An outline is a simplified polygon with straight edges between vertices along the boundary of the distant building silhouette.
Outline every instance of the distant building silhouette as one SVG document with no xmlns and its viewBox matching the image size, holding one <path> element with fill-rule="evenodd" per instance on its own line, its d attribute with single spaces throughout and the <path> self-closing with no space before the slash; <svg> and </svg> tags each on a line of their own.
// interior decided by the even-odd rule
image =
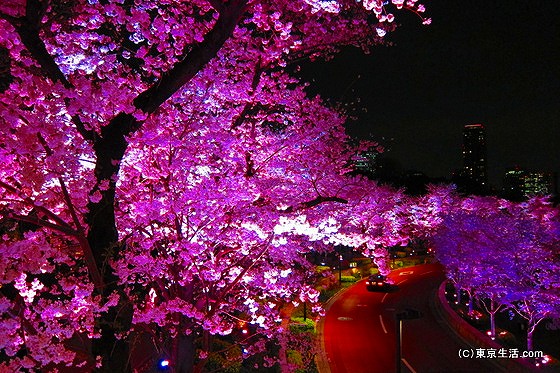
<svg viewBox="0 0 560 373">
<path fill-rule="evenodd" d="M 520 201 L 524 199 L 524 180 L 526 172 L 518 166 L 506 170 L 503 179 L 501 194 L 502 197 L 513 201 Z"/>
<path fill-rule="evenodd" d="M 463 143 L 462 147 L 463 167 L 457 175 L 455 175 L 454 181 L 461 192 L 469 194 L 485 194 L 489 191 L 488 184 L 486 138 L 485 130 L 483 124 L 472 124 L 464 126 L 463 133 Z"/>
<path fill-rule="evenodd" d="M 395 186 L 399 185 L 402 177 L 402 168 L 400 164 L 397 160 L 380 153 L 374 149 L 370 149 L 370 150 L 358 153 L 354 157 L 352 161 L 354 168 L 353 174 L 362 175 L 372 180 L 375 180 L 383 184 L 390 184 Z"/>
<path fill-rule="evenodd" d="M 506 170 L 503 180 L 502 197 L 515 201 L 523 200 L 535 196 L 540 196 L 549 195 L 553 196 L 557 193 L 556 176 L 553 172 L 531 171 L 524 170 L 517 166 L 516 167 Z"/>
<path fill-rule="evenodd" d="M 368 151 L 357 154 L 354 158 L 353 163 L 355 169 L 353 173 L 356 175 L 362 175 L 381 184 L 403 189 L 404 193 L 417 196 L 427 193 L 428 189 L 428 184 L 448 184 L 450 181 L 443 178 L 433 178 L 426 175 L 422 172 L 414 170 L 405 171 L 397 160 L 374 151 Z"/>
<path fill-rule="evenodd" d="M 375 150 L 367 150 L 369 151 L 362 152 L 356 155 L 354 162 L 355 168 L 357 173 L 360 174 L 365 175 L 369 177 L 375 174 L 378 162 L 379 152 Z"/>
<path fill-rule="evenodd" d="M 529 197 L 534 196 L 551 195 L 555 193 L 555 178 L 553 173 L 549 172 L 533 172 L 527 172 L 524 178 L 524 192 L 525 196 Z"/>
</svg>

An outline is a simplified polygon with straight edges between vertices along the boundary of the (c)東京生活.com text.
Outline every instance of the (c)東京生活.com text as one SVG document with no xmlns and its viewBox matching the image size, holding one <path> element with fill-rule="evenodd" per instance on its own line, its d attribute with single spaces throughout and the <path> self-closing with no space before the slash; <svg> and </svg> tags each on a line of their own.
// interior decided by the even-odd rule
<svg viewBox="0 0 560 373">
<path fill-rule="evenodd" d="M 496 358 L 505 359 L 528 358 L 540 358 L 545 356 L 543 351 L 521 351 L 516 348 L 502 348 L 498 349 L 490 348 L 475 348 L 477 349 L 469 348 L 465 349 L 459 349 L 458 352 L 459 358 L 471 359 L 481 358 L 492 359 Z"/>
</svg>

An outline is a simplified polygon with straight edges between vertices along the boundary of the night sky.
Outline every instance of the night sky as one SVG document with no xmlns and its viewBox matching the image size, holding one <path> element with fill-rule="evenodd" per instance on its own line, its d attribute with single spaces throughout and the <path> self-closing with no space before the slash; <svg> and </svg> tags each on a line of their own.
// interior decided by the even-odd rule
<svg viewBox="0 0 560 373">
<path fill-rule="evenodd" d="M 462 127 L 467 124 L 482 123 L 487 130 L 488 164 L 491 184 L 499 188 L 505 168 L 515 165 L 531 170 L 560 171 L 560 4 L 553 0 L 530 1 L 478 0 L 456 1 L 423 1 L 432 20 L 431 26 L 423 26 L 419 18 L 410 12 L 398 13 L 401 27 L 388 38 L 395 46 L 374 48 L 369 56 L 354 49 L 344 51 L 331 62 L 318 62 L 303 67 L 303 76 L 312 82 L 311 90 L 333 101 L 358 102 L 354 107 L 361 108 L 358 121 L 348 125 L 348 132 L 359 137 L 381 140 L 389 150 L 385 155 L 398 161 L 404 170 L 419 170 L 432 177 L 449 177 L 452 171 L 461 167 Z"/>
</svg>

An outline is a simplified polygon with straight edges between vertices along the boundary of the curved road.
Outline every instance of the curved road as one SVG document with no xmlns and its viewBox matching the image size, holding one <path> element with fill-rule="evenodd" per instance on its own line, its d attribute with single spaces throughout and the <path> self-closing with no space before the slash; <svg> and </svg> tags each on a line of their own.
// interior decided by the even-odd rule
<svg viewBox="0 0 560 373">
<path fill-rule="evenodd" d="M 470 372 L 475 373 L 500 371 L 487 360 L 471 359 L 459 359 L 458 354 L 459 348 L 465 348 L 434 313 L 432 305 L 435 300 L 437 288 L 444 279 L 443 268 L 438 264 L 427 264 L 394 271 L 389 276 L 399 289 L 391 292 L 367 292 L 363 280 L 348 289 L 337 297 L 328 310 L 323 323 L 323 342 L 331 373 L 391 373 L 396 371 L 396 330 L 395 313 L 407 308 L 417 309 L 423 313 L 423 318 L 403 321 L 402 372 L 430 373 L 441 372 Z"/>
</svg>

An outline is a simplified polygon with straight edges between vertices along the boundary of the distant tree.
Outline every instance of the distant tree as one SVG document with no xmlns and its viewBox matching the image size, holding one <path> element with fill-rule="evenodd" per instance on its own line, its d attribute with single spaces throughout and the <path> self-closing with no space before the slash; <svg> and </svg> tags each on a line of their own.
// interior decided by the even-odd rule
<svg viewBox="0 0 560 373">
<path fill-rule="evenodd" d="M 480 220 L 481 231 L 477 234 L 473 234 L 475 244 L 476 258 L 470 258 L 478 263 L 477 268 L 478 273 L 472 284 L 475 289 L 480 306 L 488 313 L 490 320 L 490 335 L 492 339 L 496 338 L 496 314 L 504 310 L 507 306 L 507 297 L 520 279 L 513 270 L 515 259 L 514 252 L 516 244 L 516 237 L 513 231 L 515 223 L 515 217 L 511 215 L 507 207 L 498 200 L 489 199 L 494 203 L 475 219 Z M 476 245 L 480 242 L 479 236 L 484 236 L 485 242 L 483 246 Z"/>
<path fill-rule="evenodd" d="M 518 240 L 512 251 L 514 259 L 513 265 L 509 270 L 517 276 L 518 280 L 511 288 L 506 298 L 509 306 L 527 321 L 527 350 L 533 350 L 533 335 L 538 324 L 547 318 L 560 316 L 560 228 L 560 213 L 558 208 L 551 208 L 544 198 L 534 198 L 525 203 L 515 204 L 510 210 L 514 220 L 512 225 L 515 230 L 512 235 Z"/>
<path fill-rule="evenodd" d="M 495 338 L 495 314 L 508 306 L 528 321 L 527 345 L 529 350 L 533 348 L 533 333 L 537 325 L 545 318 L 560 314 L 560 300 L 558 291 L 560 260 L 557 248 L 560 242 L 559 209 L 551 206 L 542 199 L 533 199 L 526 203 L 515 203 L 491 197 L 472 197 L 462 200 L 443 220 L 435 237 L 437 256 L 446 267 L 449 278 L 461 289 L 467 289 L 472 297 L 476 293 L 491 319 L 491 336 Z"/>
<path fill-rule="evenodd" d="M 436 250 L 436 257 L 445 267 L 447 277 L 453 283 L 456 290 L 457 303 L 462 301 L 462 291 L 466 291 L 469 295 L 469 312 L 472 311 L 474 293 L 482 264 L 478 261 L 472 261 L 473 257 L 480 257 L 480 250 L 488 250 L 488 243 L 485 237 L 472 233 L 481 231 L 486 223 L 479 211 L 474 211 L 472 207 L 477 205 L 471 197 L 463 200 L 457 200 L 443 217 L 434 239 Z"/>
<path fill-rule="evenodd" d="M 383 247 L 404 240 L 405 200 L 400 194 L 362 179 L 345 177 L 350 156 L 369 147 L 350 148 L 342 126 L 345 114 L 326 107 L 320 99 L 306 96 L 302 83 L 287 74 L 284 67 L 303 59 L 330 58 L 341 46 L 352 45 L 367 50 L 394 28 L 392 9 L 406 8 L 420 15 L 424 8 L 416 2 L 392 1 L 256 1 L 241 0 L 215 1 L 81 0 L 77 1 L 9 0 L 0 3 L 0 160 L 0 212 L 6 229 L 1 237 L 0 290 L 0 368 L 16 370 L 73 366 L 72 370 L 120 372 L 131 371 L 130 356 L 150 356 L 154 350 L 170 358 L 173 371 L 202 371 L 211 350 L 211 335 L 230 334 L 241 316 L 271 338 L 282 331 L 280 310 L 285 303 L 297 301 L 317 302 L 317 292 L 310 286 L 310 267 L 304 256 L 312 243 L 324 251 L 335 243 L 364 248 L 365 254 L 379 258 L 380 270 L 387 271 Z"/>
</svg>

